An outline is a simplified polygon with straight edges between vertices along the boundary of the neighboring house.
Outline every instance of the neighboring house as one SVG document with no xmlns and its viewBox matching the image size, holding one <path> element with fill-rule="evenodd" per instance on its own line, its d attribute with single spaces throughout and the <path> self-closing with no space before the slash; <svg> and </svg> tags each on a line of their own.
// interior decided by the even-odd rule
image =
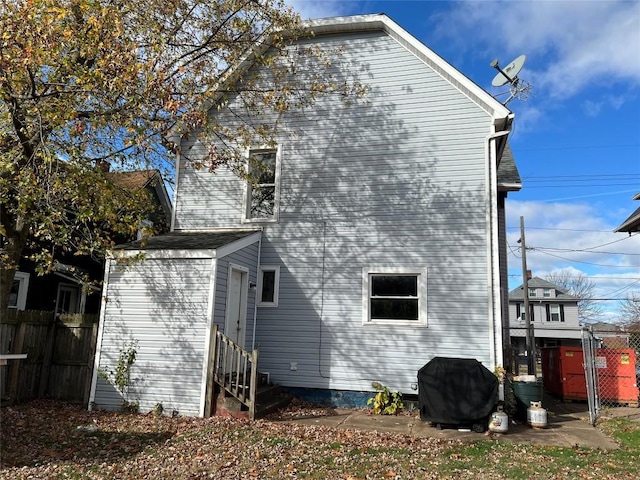
<svg viewBox="0 0 640 480">
<path fill-rule="evenodd" d="M 78 256 L 71 253 L 64 255 L 55 255 L 56 263 L 55 271 L 51 274 L 39 275 L 35 272 L 35 265 L 27 259 L 22 260 L 15 275 L 9 302 L 9 308 L 50 311 L 58 313 L 87 313 L 98 314 L 100 307 L 100 289 L 92 285 L 84 288 L 82 281 L 72 274 L 75 269 L 87 274 L 92 281 L 101 281 L 104 273 L 104 259 L 97 259 L 86 256 Z M 114 183 L 128 190 L 146 189 L 150 193 L 152 201 L 158 206 L 156 214 L 141 227 L 156 227 L 159 233 L 168 231 L 171 215 L 171 203 L 162 179 L 157 170 L 141 170 L 128 172 L 112 172 L 107 174 Z M 136 240 L 133 238 L 120 240 L 123 241 Z"/>
<path fill-rule="evenodd" d="M 336 404 L 349 400 L 363 405 L 375 381 L 410 394 L 417 386 L 417 371 L 435 356 L 475 358 L 491 370 L 503 363 L 503 350 L 510 338 L 503 338 L 503 312 L 508 310 L 504 203 L 508 192 L 521 189 L 520 178 L 506 142 L 514 115 L 498 101 L 382 14 L 319 20 L 312 23 L 314 37 L 300 41 L 324 49 L 341 46 L 343 52 L 333 66 L 352 78 L 357 76 L 370 87 L 365 101 L 348 106 L 335 96 L 319 97 L 314 108 L 280 115 L 277 147 L 257 146 L 245 154 L 261 160 L 265 168 L 257 187 L 222 167 L 212 174 L 178 158 L 173 226 L 170 233 L 121 247 L 107 264 L 95 367 L 112 369 L 126 343 L 135 340 L 137 357 L 131 371 L 130 400 L 138 401 L 143 412 L 159 404 L 191 416 L 211 414 L 214 327 L 248 350 L 259 348 L 259 370 L 272 381 L 304 396 L 324 395 Z M 96 373 L 92 387 L 91 406 L 118 409 L 123 399 Z M 194 134 L 178 139 L 181 154 L 196 158 L 206 153 Z M 240 100 L 230 94 L 227 105 L 210 110 L 223 123 L 236 117 Z M 144 253 L 144 261 L 127 263 L 126 257 Z"/>
<path fill-rule="evenodd" d="M 536 348 L 555 346 L 581 346 L 581 327 L 578 314 L 578 297 L 572 295 L 566 290 L 538 277 L 534 277 L 528 280 L 530 320 L 533 330 Z M 518 355 L 524 355 L 526 351 L 526 314 L 524 306 L 524 295 L 522 285 L 509 292 L 509 317 L 511 341 L 513 347 Z"/>
<path fill-rule="evenodd" d="M 634 232 L 640 232 L 640 207 L 634 211 L 619 227 L 614 230 L 614 232 L 626 232 L 630 234 Z M 640 193 L 637 193 L 633 198 L 633 200 L 640 200 Z"/>
</svg>

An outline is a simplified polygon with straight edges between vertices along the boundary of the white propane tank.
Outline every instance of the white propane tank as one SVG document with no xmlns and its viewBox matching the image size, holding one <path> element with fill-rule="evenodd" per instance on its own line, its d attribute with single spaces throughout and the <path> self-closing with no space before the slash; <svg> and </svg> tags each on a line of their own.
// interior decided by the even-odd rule
<svg viewBox="0 0 640 480">
<path fill-rule="evenodd" d="M 508 431 L 508 427 L 509 419 L 507 414 L 503 411 L 503 407 L 498 406 L 496 412 L 492 413 L 489 424 L 489 431 L 497 433 L 505 433 Z"/>
<path fill-rule="evenodd" d="M 547 425 L 547 413 L 546 409 L 542 408 L 542 402 L 533 402 L 533 401 L 529 403 L 531 406 L 527 410 L 527 423 L 533 427 L 538 428 L 545 428 Z"/>
</svg>

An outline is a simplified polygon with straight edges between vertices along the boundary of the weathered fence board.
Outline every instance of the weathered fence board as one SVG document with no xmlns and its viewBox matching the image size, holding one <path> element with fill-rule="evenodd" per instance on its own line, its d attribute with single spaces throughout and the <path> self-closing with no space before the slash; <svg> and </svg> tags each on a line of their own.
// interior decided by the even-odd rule
<svg viewBox="0 0 640 480">
<path fill-rule="evenodd" d="M 31 311 L 19 312 L 11 310 L 3 313 L 0 319 L 0 353 L 27 353 L 26 360 L 11 361 L 9 365 L 0 366 L 0 394 L 3 399 L 8 397 L 13 401 L 22 401 L 35 398 L 47 397 L 82 403 L 87 403 L 91 379 L 97 334 L 98 315 L 65 315 L 57 317 L 51 312 L 35 312 Z"/>
</svg>

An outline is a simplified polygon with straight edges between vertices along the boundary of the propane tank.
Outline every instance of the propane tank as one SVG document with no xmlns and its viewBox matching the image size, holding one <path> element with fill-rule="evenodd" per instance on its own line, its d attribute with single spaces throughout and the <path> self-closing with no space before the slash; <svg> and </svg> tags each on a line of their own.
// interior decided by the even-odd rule
<svg viewBox="0 0 640 480">
<path fill-rule="evenodd" d="M 527 423 L 535 428 L 545 428 L 547 425 L 547 411 L 543 408 L 541 402 L 533 402 L 533 401 L 529 403 L 531 406 L 527 410 Z"/>
<path fill-rule="evenodd" d="M 503 406 L 498 406 L 496 412 L 492 413 L 489 424 L 489 431 L 497 433 L 505 433 L 508 431 L 508 427 L 509 419 L 507 414 L 503 410 Z"/>
</svg>

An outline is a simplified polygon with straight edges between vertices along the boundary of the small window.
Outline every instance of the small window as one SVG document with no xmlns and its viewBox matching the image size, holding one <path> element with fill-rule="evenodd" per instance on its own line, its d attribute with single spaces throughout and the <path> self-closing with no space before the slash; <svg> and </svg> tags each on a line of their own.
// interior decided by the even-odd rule
<svg viewBox="0 0 640 480">
<path fill-rule="evenodd" d="M 549 288 L 544 288 L 543 291 L 543 297 L 548 298 L 552 297 L 551 296 L 551 289 Z"/>
<path fill-rule="evenodd" d="M 27 273 L 18 271 L 14 274 L 14 278 L 11 290 L 9 296 L 9 300 L 8 307 L 20 310 L 25 310 L 30 273 Z"/>
<path fill-rule="evenodd" d="M 261 266 L 259 271 L 258 286 L 257 290 L 258 294 L 258 306 L 265 307 L 278 307 L 279 286 L 280 268 L 279 266 Z"/>
<path fill-rule="evenodd" d="M 535 297 L 537 296 L 536 291 L 536 289 L 534 288 L 529 288 L 529 297 Z"/>
<path fill-rule="evenodd" d="M 253 149 L 249 152 L 248 165 L 248 177 L 245 204 L 245 220 L 253 222 L 268 221 L 276 221 L 277 219 L 279 192 L 279 157 L 276 149 Z"/>
<path fill-rule="evenodd" d="M 426 318 L 425 299 L 422 293 L 426 276 L 425 272 L 397 271 L 390 271 L 366 272 L 365 281 L 365 310 L 366 314 L 364 318 L 365 323 L 372 323 L 426 325 Z"/>
<path fill-rule="evenodd" d="M 552 322 L 564 322 L 564 310 L 563 305 L 555 304 L 547 304 L 547 321 Z"/>
</svg>

